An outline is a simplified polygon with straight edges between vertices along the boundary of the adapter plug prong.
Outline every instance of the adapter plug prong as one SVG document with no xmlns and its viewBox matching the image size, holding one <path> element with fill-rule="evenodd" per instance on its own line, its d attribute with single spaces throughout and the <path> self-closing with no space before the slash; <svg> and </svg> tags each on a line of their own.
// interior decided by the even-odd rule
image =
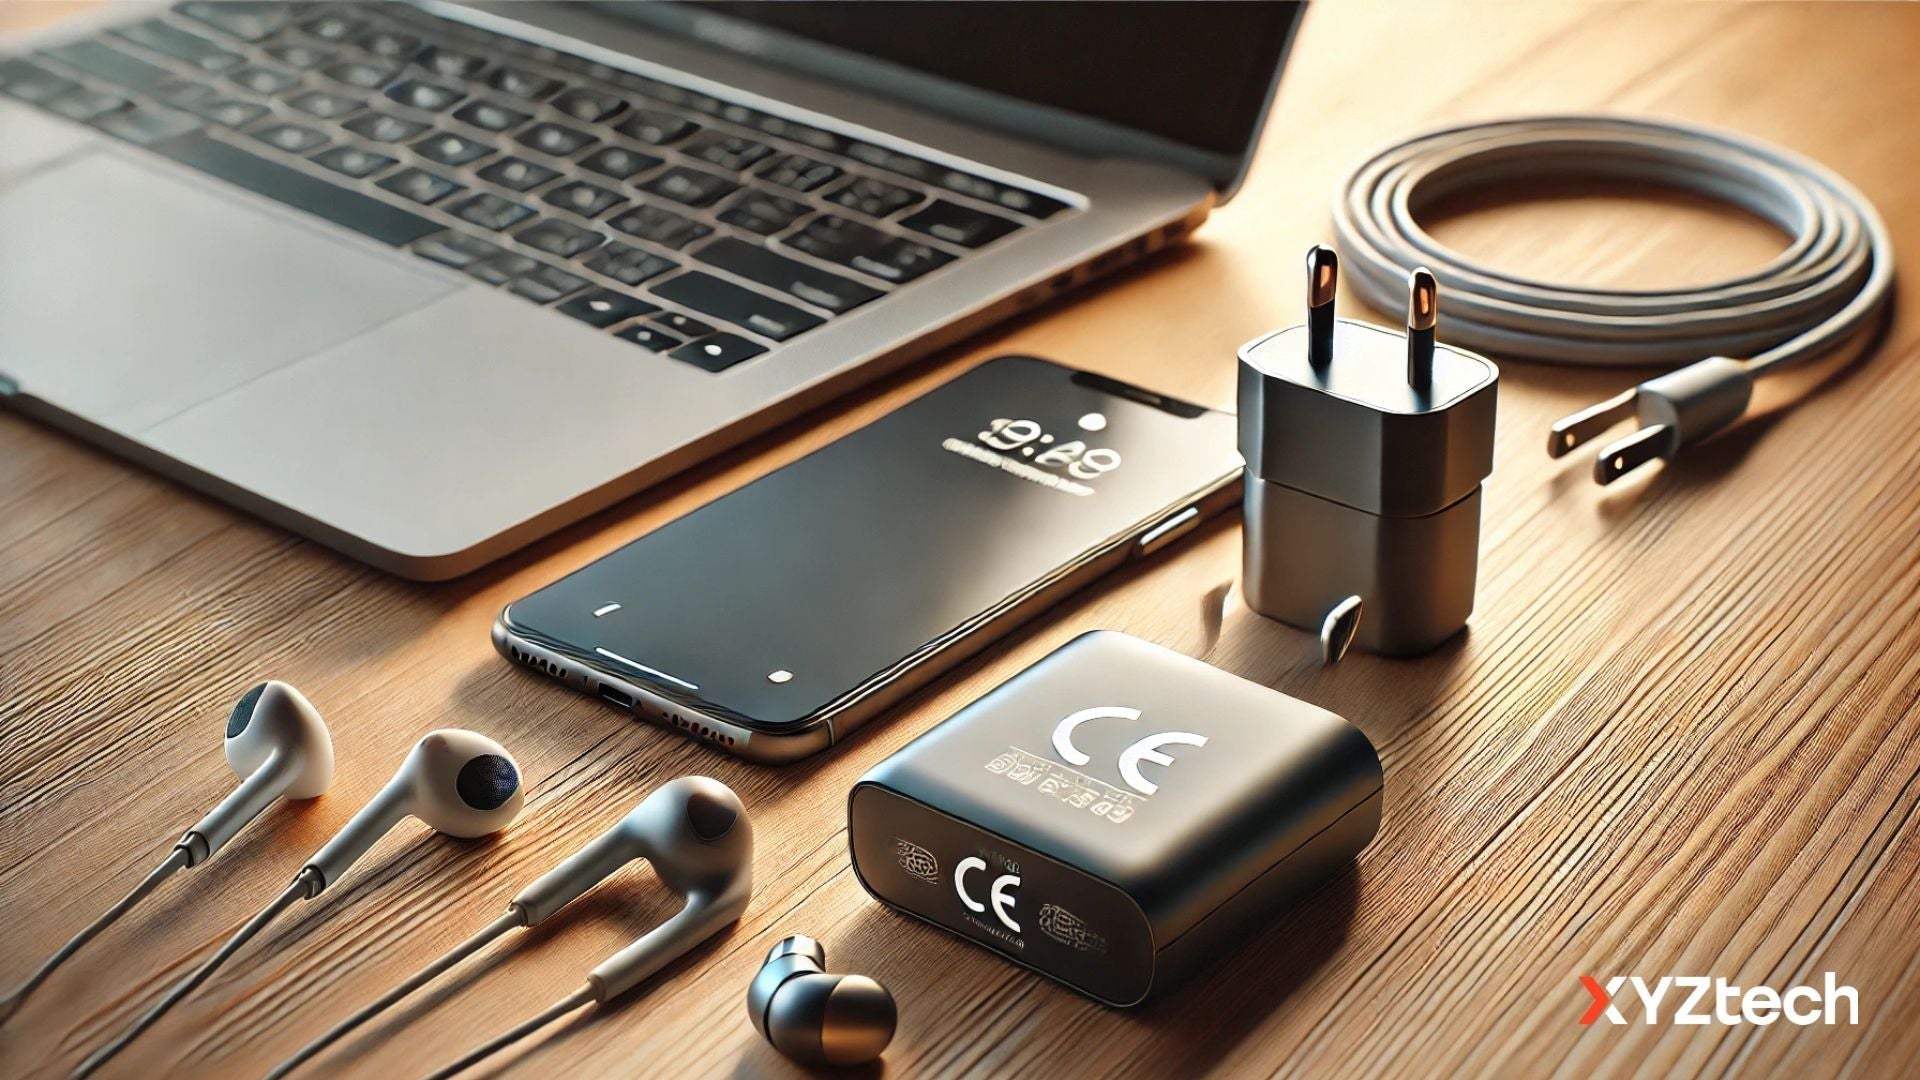
<svg viewBox="0 0 1920 1080">
<path fill-rule="evenodd" d="M 1549 432 L 1548 453 L 1552 459 L 1561 457 L 1618 424 L 1633 418 L 1636 414 L 1637 388 L 1633 388 L 1562 418 L 1553 424 Z"/>
<path fill-rule="evenodd" d="M 1418 267 L 1410 274 L 1407 325 L 1407 377 L 1409 385 L 1422 393 L 1430 389 L 1432 381 L 1438 309 L 1438 289 L 1436 277 L 1426 267 Z"/>
<path fill-rule="evenodd" d="M 1595 460 L 1594 477 L 1597 483 L 1605 485 L 1654 460 L 1669 457 L 1677 448 L 1676 429 L 1664 424 L 1650 424 L 1605 447 Z"/>
<path fill-rule="evenodd" d="M 1338 277 L 1338 261 L 1336 253 L 1327 245 L 1314 245 L 1307 254 L 1308 284 L 1308 344 L 1307 355 L 1310 367 L 1317 372 L 1325 371 L 1332 362 L 1334 347 L 1335 317 L 1335 300 Z"/>
</svg>

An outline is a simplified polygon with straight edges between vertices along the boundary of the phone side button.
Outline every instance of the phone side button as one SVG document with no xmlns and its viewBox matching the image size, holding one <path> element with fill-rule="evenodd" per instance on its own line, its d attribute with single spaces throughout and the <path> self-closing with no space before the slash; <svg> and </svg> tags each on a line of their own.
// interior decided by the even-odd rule
<svg viewBox="0 0 1920 1080">
<path fill-rule="evenodd" d="M 1201 520 L 1199 507 L 1189 506 L 1164 520 L 1146 532 L 1138 541 L 1135 554 L 1139 557 L 1150 555 L 1197 528 Z"/>
</svg>

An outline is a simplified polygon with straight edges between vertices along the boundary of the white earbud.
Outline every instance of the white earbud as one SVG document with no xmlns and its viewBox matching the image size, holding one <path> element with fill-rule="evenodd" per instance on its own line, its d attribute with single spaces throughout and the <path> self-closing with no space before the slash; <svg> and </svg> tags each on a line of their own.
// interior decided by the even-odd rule
<svg viewBox="0 0 1920 1080">
<path fill-rule="evenodd" d="M 695 945 L 740 917 L 751 894 L 752 830 L 738 796 L 724 784 L 706 777 L 685 777 L 669 782 L 652 793 L 621 821 L 519 893 L 511 904 L 527 913 L 527 924 L 537 924 L 630 862 L 645 858 L 663 883 L 684 901 L 682 910 L 594 969 L 588 976 L 597 989 L 596 1000 L 603 1001 L 626 992 Z"/>
<path fill-rule="evenodd" d="M 463 1068 L 568 1010 L 626 993 L 666 965 L 741 916 L 751 894 L 752 829 L 738 796 L 722 783 L 706 777 L 684 777 L 662 785 L 612 827 L 517 894 L 505 914 L 281 1063 L 268 1077 L 276 1080 L 507 932 L 541 923 L 630 863 L 644 858 L 664 885 L 683 899 L 683 909 L 595 968 L 581 991 L 549 1012 L 475 1052 L 450 1072 Z"/>
<path fill-rule="evenodd" d="M 504 748 L 488 737 L 463 729 L 434 730 L 418 741 L 388 784 L 309 860 L 303 873 L 316 876 L 312 896 L 333 882 L 404 818 L 413 817 L 439 832 L 459 838 L 474 838 L 501 831 L 516 820 L 525 803 L 518 766 Z"/>
<path fill-rule="evenodd" d="M 83 1062 L 75 1076 L 86 1077 L 114 1056 L 208 978 L 235 952 L 293 903 L 314 898 L 405 817 L 414 817 L 440 832 L 466 839 L 504 830 L 519 816 L 524 800 L 518 765 L 499 743 L 471 731 L 446 729 L 430 732 L 415 745 L 391 780 L 307 863 L 286 890 L 231 937 L 221 948 L 118 1036 Z"/>
<path fill-rule="evenodd" d="M 242 785 L 187 833 L 181 842 L 191 853 L 190 865 L 196 865 L 212 855 L 277 798 L 310 799 L 327 791 L 334 774 L 334 757 L 329 731 L 315 708 L 291 685 L 276 680 L 257 685 L 244 695 L 228 718 L 224 746 L 228 764 L 245 779 Z"/>
<path fill-rule="evenodd" d="M 240 786 L 184 835 L 164 862 L 125 898 L 69 941 L 0 1004 L 0 1022 L 10 1015 L 51 972 L 178 870 L 201 865 L 278 798 L 311 799 L 327 791 L 333 776 L 333 753 L 329 731 L 315 708 L 297 690 L 282 681 L 268 681 L 251 688 L 237 703 L 226 724 L 225 749 L 229 765 L 244 779 Z"/>
</svg>

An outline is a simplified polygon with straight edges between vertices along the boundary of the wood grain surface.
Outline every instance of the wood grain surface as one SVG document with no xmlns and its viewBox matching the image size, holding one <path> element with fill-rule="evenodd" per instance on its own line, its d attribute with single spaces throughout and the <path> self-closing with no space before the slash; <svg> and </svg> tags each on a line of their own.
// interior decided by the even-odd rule
<svg viewBox="0 0 1920 1080">
<path fill-rule="evenodd" d="M 1920 269 L 1903 277 L 1900 313 L 1877 352 L 1800 400 L 1669 467 L 1601 491 L 1583 459 L 1548 461 L 1541 446 L 1549 421 L 1641 377 L 1506 363 L 1495 471 L 1487 486 L 1478 609 L 1469 632 L 1426 659 L 1317 665 L 1315 643 L 1235 606 L 1241 530 L 1234 519 L 1062 606 L 829 755 L 786 769 L 750 766 L 617 714 L 502 663 L 486 638 L 501 606 L 1003 351 L 1034 352 L 1230 408 L 1237 344 L 1300 316 L 1300 252 L 1331 235 L 1326 206 L 1344 169 L 1378 143 L 1439 120 L 1606 108 L 1722 124 L 1799 149 L 1847 175 L 1877 203 L 1909 257 L 1920 259 L 1920 6 L 1587 5 L 1325 4 L 1308 17 L 1250 184 L 1183 250 L 963 345 L 464 580 L 426 587 L 384 576 L 11 414 L 0 415 L 0 975 L 9 985 L 133 884 L 232 783 L 217 734 L 235 695 L 264 676 L 293 681 L 325 712 L 336 736 L 340 779 L 326 798 L 272 809 L 209 865 L 178 877 L 60 973 L 0 1033 L 6 1075 L 64 1073 L 218 945 L 384 782 L 410 742 L 432 726 L 472 726 L 513 747 L 531 784 L 528 815 L 502 839 L 463 843 L 401 827 L 339 884 L 281 921 L 110 1068 L 110 1075 L 253 1076 L 501 911 L 510 895 L 670 777 L 705 772 L 738 789 L 755 817 L 758 891 L 744 920 L 631 999 L 556 1027 L 493 1063 L 516 1076 L 792 1074 L 748 1025 L 742 992 L 768 946 L 792 931 L 821 937 L 836 968 L 874 975 L 898 995 L 902 1023 L 884 1070 L 898 1075 L 1491 1074 L 1909 1075 L 1920 1054 L 1920 422 Z M 1389 779 L 1382 832 L 1346 875 L 1291 906 L 1177 995 L 1138 1011 L 1112 1011 L 876 904 L 848 871 L 843 797 L 869 766 L 1075 633 L 1121 628 L 1338 711 L 1376 741 Z M 1691 200 L 1569 190 L 1450 207 L 1435 231 L 1472 253 L 1564 279 L 1621 283 L 1702 279 L 1759 262 L 1783 243 L 1761 223 Z M 636 869 L 342 1045 L 312 1074 L 417 1075 L 556 999 L 669 909 L 649 871 Z M 1779 987 L 1832 972 L 1860 993 L 1858 1026 L 1578 1026 L 1589 1000 L 1577 976 L 1696 974 Z M 66 17 L 56 4 L 0 7 L 10 27 Z"/>
</svg>

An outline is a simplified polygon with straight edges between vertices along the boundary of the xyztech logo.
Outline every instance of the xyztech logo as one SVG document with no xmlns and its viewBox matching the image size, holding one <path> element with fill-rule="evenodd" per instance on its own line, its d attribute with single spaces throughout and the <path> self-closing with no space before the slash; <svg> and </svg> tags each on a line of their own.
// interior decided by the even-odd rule
<svg viewBox="0 0 1920 1080">
<path fill-rule="evenodd" d="M 1796 1026 L 1839 1024 L 1839 1002 L 1846 1002 L 1846 1025 L 1858 1024 L 1858 993 L 1854 987 L 1838 985 L 1833 972 L 1824 974 L 1824 989 L 1808 985 L 1794 985 L 1783 992 L 1767 986 L 1741 987 L 1721 978 L 1698 976 L 1663 976 L 1650 982 L 1640 977 L 1614 976 L 1602 982 L 1591 976 L 1579 976 L 1579 982 L 1593 1000 L 1578 1022 L 1589 1027 L 1604 1017 L 1609 1024 L 1622 1025 L 1629 1023 L 1620 1006 L 1633 1003 L 1620 995 L 1623 988 L 1630 988 L 1641 1007 L 1642 1019 L 1651 1026 L 1663 1023 L 1662 1003 L 1672 1004 L 1671 1023 L 1678 1025 L 1769 1025 L 1782 1018 Z"/>
</svg>

